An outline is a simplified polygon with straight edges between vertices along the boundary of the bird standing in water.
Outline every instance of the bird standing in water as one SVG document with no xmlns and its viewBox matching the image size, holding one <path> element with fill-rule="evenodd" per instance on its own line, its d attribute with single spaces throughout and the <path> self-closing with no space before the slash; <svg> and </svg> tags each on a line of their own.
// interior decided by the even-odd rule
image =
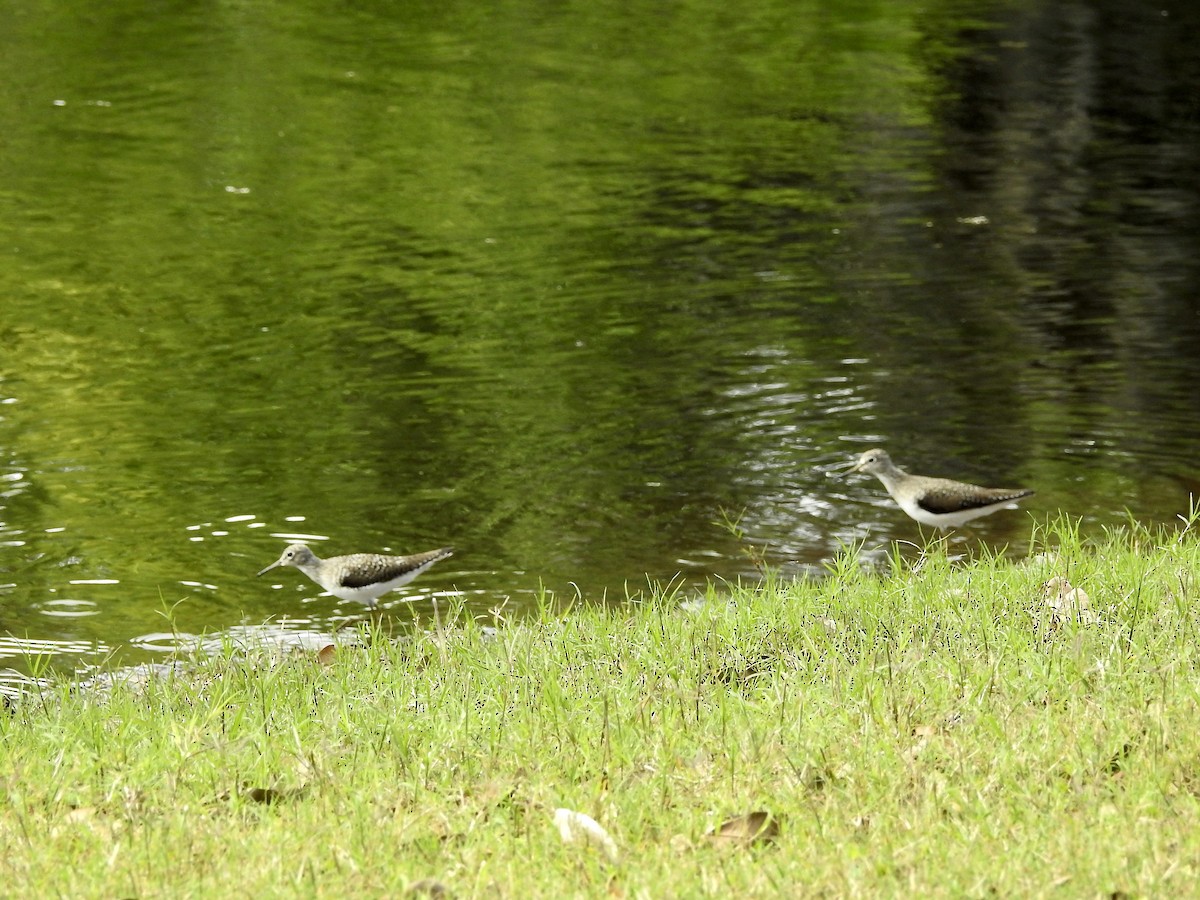
<svg viewBox="0 0 1200 900">
<path fill-rule="evenodd" d="M 864 452 L 850 467 L 850 473 L 858 472 L 873 475 L 881 481 L 888 492 L 905 513 L 918 522 L 943 529 L 956 526 L 997 511 L 1033 494 L 1031 489 L 989 488 L 942 478 L 912 475 L 898 467 L 884 450 L 876 448 Z"/>
<path fill-rule="evenodd" d="M 435 563 L 453 554 L 452 548 L 447 547 L 412 555 L 402 556 L 361 553 L 320 559 L 303 543 L 293 543 L 285 549 L 279 559 L 259 572 L 259 576 L 279 566 L 291 566 L 297 568 L 332 595 L 374 608 L 379 597 L 410 582 Z"/>
</svg>

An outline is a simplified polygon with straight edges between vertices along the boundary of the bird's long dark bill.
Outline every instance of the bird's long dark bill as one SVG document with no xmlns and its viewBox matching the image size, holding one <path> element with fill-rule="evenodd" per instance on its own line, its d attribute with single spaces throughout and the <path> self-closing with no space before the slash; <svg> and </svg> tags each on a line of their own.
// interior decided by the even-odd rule
<svg viewBox="0 0 1200 900">
<path fill-rule="evenodd" d="M 273 569 L 280 565 L 280 561 L 276 561 L 263 569 L 257 573 L 257 576 L 260 576 Z"/>
</svg>

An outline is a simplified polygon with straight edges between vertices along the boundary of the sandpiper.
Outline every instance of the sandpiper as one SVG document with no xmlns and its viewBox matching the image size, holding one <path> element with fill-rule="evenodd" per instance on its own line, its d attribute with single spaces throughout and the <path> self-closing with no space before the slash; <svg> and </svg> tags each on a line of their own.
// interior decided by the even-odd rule
<svg viewBox="0 0 1200 900">
<path fill-rule="evenodd" d="M 946 479 L 909 474 L 895 465 L 884 450 L 877 448 L 865 451 L 850 467 L 850 472 L 860 472 L 873 475 L 881 481 L 890 495 L 906 514 L 920 523 L 944 529 L 961 525 L 976 518 L 990 514 L 1034 493 L 1031 489 L 988 488 Z"/>
<path fill-rule="evenodd" d="M 259 572 L 259 576 L 279 566 L 294 566 L 332 595 L 374 608 L 379 597 L 410 582 L 435 563 L 453 554 L 452 548 L 447 547 L 411 555 L 401 556 L 361 553 L 320 559 L 304 543 L 293 543 L 285 549 L 279 559 Z"/>
</svg>

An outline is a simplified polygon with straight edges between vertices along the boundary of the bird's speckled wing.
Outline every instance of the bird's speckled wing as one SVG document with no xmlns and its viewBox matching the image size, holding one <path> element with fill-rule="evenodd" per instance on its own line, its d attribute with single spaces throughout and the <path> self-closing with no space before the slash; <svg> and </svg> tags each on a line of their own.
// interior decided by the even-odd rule
<svg viewBox="0 0 1200 900">
<path fill-rule="evenodd" d="M 981 508 L 1015 501 L 1032 495 L 1035 491 L 1026 489 L 1016 489 L 988 488 L 948 481 L 931 480 L 918 500 L 918 507 L 932 514 L 947 514 Z"/>
<path fill-rule="evenodd" d="M 408 556 L 384 556 L 369 554 L 355 554 L 347 558 L 347 570 L 340 580 L 340 587 L 355 589 L 383 583 L 410 573 L 415 576 L 436 562 L 453 554 L 452 548 L 442 548 L 435 550 Z"/>
</svg>

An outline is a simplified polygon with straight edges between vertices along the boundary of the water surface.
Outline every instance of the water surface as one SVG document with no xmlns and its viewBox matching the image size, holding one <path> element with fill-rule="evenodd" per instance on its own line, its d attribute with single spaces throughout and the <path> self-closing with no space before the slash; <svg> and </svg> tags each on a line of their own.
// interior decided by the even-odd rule
<svg viewBox="0 0 1200 900">
<path fill-rule="evenodd" d="M 0 42 L 0 627 L 0 664 L 22 671 L 163 659 L 173 648 L 250 634 L 313 643 L 352 611 L 289 569 L 254 578 L 291 538 L 306 535 L 320 553 L 458 548 L 390 605 L 401 621 L 462 601 L 470 614 L 527 609 L 540 590 L 613 603 L 654 583 L 756 578 L 755 554 L 790 575 L 817 571 L 849 542 L 876 554 L 920 534 L 870 478 L 830 479 L 827 469 L 878 443 L 913 470 L 1039 491 L 1023 509 L 982 520 L 956 546 L 1023 549 L 1034 522 L 1065 511 L 1093 530 L 1127 520 L 1173 523 L 1198 485 L 1197 169 L 1200 74 L 1197 10 L 1108 3 L 769 3 L 623 7 L 537 5 L 243 5 L 153 10 L 121 1 L 85 13 L 55 1 L 13 10 Z"/>
</svg>

